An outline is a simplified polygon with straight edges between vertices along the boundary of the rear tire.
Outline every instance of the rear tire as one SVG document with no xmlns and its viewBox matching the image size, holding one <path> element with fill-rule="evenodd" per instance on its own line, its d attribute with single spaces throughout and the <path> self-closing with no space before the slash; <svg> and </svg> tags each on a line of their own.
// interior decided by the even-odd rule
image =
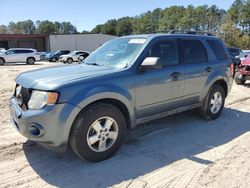
<svg viewBox="0 0 250 188">
<path fill-rule="evenodd" d="M 215 84 L 210 89 L 207 96 L 203 102 L 199 110 L 202 118 L 208 120 L 213 120 L 218 118 L 222 112 L 224 107 L 225 99 L 225 91 L 222 87 L 222 86 Z"/>
<path fill-rule="evenodd" d="M 235 75 L 235 83 L 238 85 L 244 85 L 246 81 L 242 75 L 238 72 L 236 72 Z"/>
<path fill-rule="evenodd" d="M 80 158 L 85 159 L 89 161 L 96 162 L 101 161 L 107 159 L 117 152 L 123 142 L 125 137 L 126 127 L 126 122 L 124 117 L 120 110 L 114 106 L 109 104 L 102 103 L 98 103 L 90 106 L 85 110 L 82 111 L 77 117 L 74 123 L 71 131 L 70 136 L 69 142 L 73 150 Z"/>
<path fill-rule="evenodd" d="M 31 57 L 29 57 L 28 59 L 27 57 L 26 63 L 29 65 L 33 65 L 35 62 L 35 58 Z"/>
<path fill-rule="evenodd" d="M 0 65 L 4 65 L 5 64 L 5 60 L 2 58 L 0 58 Z"/>
</svg>

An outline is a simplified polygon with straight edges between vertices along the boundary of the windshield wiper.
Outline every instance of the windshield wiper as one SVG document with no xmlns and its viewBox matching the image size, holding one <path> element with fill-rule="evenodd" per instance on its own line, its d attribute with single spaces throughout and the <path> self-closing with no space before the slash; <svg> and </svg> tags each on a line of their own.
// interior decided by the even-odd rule
<svg viewBox="0 0 250 188">
<path fill-rule="evenodd" d="M 85 63 L 88 65 L 99 66 L 104 66 L 102 64 L 94 63 L 89 64 Z"/>
</svg>

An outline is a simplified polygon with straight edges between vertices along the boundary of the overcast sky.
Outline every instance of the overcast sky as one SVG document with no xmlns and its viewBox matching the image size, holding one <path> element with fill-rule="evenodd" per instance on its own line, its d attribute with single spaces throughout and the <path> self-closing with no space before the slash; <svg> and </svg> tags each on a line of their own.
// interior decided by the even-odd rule
<svg viewBox="0 0 250 188">
<path fill-rule="evenodd" d="M 216 5 L 220 8 L 226 9 L 226 10 L 230 7 L 234 0 L 163 0 L 39 0 L 0 0 L 1 13 L 0 14 L 0 25 L 7 25 L 11 21 L 15 22 L 30 19 L 34 21 L 40 20 L 61 21 L 69 21 L 76 26 L 78 31 L 86 30 L 90 30 L 94 28 L 97 24 L 101 24 L 105 22 L 109 19 L 119 18 L 125 16 L 135 16 L 150 10 L 157 8 L 165 8 L 174 5 L 181 5 L 186 6 L 191 4 L 195 6 L 204 5 L 204 4 L 211 5 Z"/>
</svg>

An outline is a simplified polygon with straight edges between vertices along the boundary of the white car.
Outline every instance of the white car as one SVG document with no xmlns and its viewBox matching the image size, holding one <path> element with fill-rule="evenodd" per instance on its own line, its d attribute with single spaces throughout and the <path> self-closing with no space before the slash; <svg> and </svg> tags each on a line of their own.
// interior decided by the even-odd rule
<svg viewBox="0 0 250 188">
<path fill-rule="evenodd" d="M 89 54 L 89 52 L 87 51 L 81 51 L 77 50 L 79 51 L 73 51 L 70 53 L 65 55 L 61 55 L 59 59 L 60 62 L 72 64 L 70 63 L 74 62 L 79 62 L 86 58 Z"/>
<path fill-rule="evenodd" d="M 0 53 L 4 53 L 6 51 L 5 48 L 0 48 Z"/>
<path fill-rule="evenodd" d="M 35 62 L 40 60 L 40 53 L 38 53 L 35 49 L 25 48 L 12 48 L 3 53 L 0 53 L 0 65 L 4 65 L 4 63 L 25 62 L 28 64 L 34 64 Z"/>
</svg>

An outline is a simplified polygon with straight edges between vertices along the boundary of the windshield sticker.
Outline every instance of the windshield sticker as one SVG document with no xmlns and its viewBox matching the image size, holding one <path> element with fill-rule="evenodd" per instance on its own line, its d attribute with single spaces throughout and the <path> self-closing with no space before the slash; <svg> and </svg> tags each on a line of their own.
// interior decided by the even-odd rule
<svg viewBox="0 0 250 188">
<path fill-rule="evenodd" d="M 146 41 L 146 39 L 131 39 L 129 42 L 129 44 L 144 44 Z"/>
</svg>

